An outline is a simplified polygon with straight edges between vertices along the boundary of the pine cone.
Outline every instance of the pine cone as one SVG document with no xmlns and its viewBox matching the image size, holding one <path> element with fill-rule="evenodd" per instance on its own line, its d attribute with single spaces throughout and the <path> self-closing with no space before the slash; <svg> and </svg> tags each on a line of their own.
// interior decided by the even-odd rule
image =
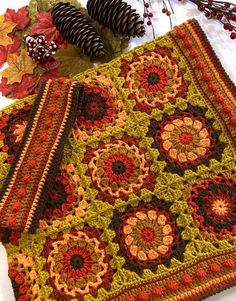
<svg viewBox="0 0 236 301">
<path fill-rule="evenodd" d="M 87 9 L 90 16 L 99 23 L 106 26 L 114 32 L 122 35 L 132 37 L 130 36 L 136 37 L 134 36 L 140 37 L 145 34 L 145 29 L 143 25 L 143 21 L 140 19 L 140 15 L 137 13 L 135 9 L 132 9 L 130 5 L 125 2 L 121 0 L 88 0 L 87 5 Z"/>
<path fill-rule="evenodd" d="M 83 49 L 84 53 L 90 56 L 97 57 L 104 55 L 105 53 L 104 45 L 97 31 L 82 14 L 79 10 L 69 3 L 58 2 L 53 8 L 52 11 L 52 19 L 54 24 L 59 31 L 65 38 L 69 43 L 74 44 Z"/>
</svg>

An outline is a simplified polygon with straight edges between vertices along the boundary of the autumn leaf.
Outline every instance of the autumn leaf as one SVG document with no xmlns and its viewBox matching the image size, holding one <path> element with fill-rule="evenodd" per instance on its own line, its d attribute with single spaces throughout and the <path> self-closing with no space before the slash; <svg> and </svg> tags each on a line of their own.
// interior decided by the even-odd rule
<svg viewBox="0 0 236 301">
<path fill-rule="evenodd" d="M 117 36 L 109 29 L 105 27 L 101 27 L 100 30 L 98 29 L 101 36 L 101 38 L 104 44 L 105 49 L 107 50 L 108 56 L 110 56 L 112 58 L 119 56 L 124 50 L 128 47 L 129 39 L 125 38 L 120 37 L 122 36 L 117 35 Z"/>
<path fill-rule="evenodd" d="M 16 53 L 20 45 L 20 40 L 15 37 L 13 37 L 13 44 L 11 44 L 7 46 L 0 46 L 0 67 L 6 62 L 7 58 L 8 55 L 12 53 Z"/>
<path fill-rule="evenodd" d="M 12 22 L 16 24 L 16 29 L 20 29 L 21 30 L 23 29 L 29 24 L 30 20 L 29 15 L 28 17 L 29 12 L 27 7 L 25 6 L 23 7 L 21 7 L 17 12 L 13 9 L 7 9 L 6 13 L 4 14 L 5 20 L 5 21 Z"/>
<path fill-rule="evenodd" d="M 0 18 L 0 45 L 5 46 L 6 46 L 13 43 L 12 38 L 7 35 L 12 32 L 16 25 L 15 23 L 6 21 L 5 20 L 3 15 L 1 15 Z"/>
<path fill-rule="evenodd" d="M 71 77 L 75 76 L 75 75 L 88 69 L 93 67 L 94 65 L 90 60 L 90 58 L 82 53 L 82 50 L 76 46 L 69 43 L 66 49 L 59 49 L 53 57 L 61 62 L 60 69 L 60 73 L 62 76 Z"/>
<path fill-rule="evenodd" d="M 56 28 L 52 21 L 52 17 L 50 13 L 49 12 L 41 11 L 43 12 L 39 12 L 36 16 L 39 21 L 40 22 L 36 24 L 31 28 L 31 32 L 35 34 L 44 34 L 48 42 L 53 41 L 57 43 L 59 47 L 63 48 L 64 47 L 65 47 L 67 43 L 64 38 Z"/>
<path fill-rule="evenodd" d="M 42 64 L 41 63 L 41 67 L 43 67 L 45 71 L 41 76 L 40 79 L 40 81 L 44 80 L 53 79 L 57 78 L 61 76 L 59 72 L 60 63 L 61 62 L 57 60 L 53 60 L 51 61 L 47 61 L 46 63 Z"/>
<path fill-rule="evenodd" d="M 36 64 L 27 53 L 27 52 L 24 48 L 19 55 L 15 54 L 9 54 L 7 61 L 8 65 L 9 65 L 1 74 L 2 76 L 7 78 L 8 79 L 7 84 L 12 84 L 17 82 L 21 82 L 23 75 L 28 74 L 33 74 Z"/>
<path fill-rule="evenodd" d="M 37 81 L 37 78 L 34 76 L 28 76 L 24 75 L 22 78 L 22 79 L 21 83 L 17 83 L 11 84 L 12 85 L 7 84 L 7 78 L 3 77 L 1 80 L 0 87 L 0 92 L 2 92 L 2 95 L 5 96 L 11 96 L 11 98 L 22 98 L 32 94 L 31 88 L 34 86 Z"/>
<path fill-rule="evenodd" d="M 48 1 L 42 0 L 31 0 L 28 5 L 30 13 L 33 11 L 37 10 L 37 12 L 44 11 L 48 11 L 52 10 L 53 6 L 57 3 L 60 2 L 64 2 L 64 3 L 68 2 L 72 5 L 78 8 L 82 5 L 76 0 L 46 0 Z"/>
</svg>

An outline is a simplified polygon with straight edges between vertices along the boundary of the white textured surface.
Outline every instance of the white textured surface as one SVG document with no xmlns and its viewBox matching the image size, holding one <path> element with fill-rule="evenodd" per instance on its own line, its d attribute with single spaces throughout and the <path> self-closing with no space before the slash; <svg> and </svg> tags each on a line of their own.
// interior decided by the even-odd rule
<svg viewBox="0 0 236 301">
<path fill-rule="evenodd" d="M 205 32 L 210 42 L 226 71 L 234 83 L 236 84 L 236 41 L 230 40 L 227 33 L 222 29 L 221 25 L 214 21 L 206 20 L 203 14 L 197 11 L 196 6 L 191 3 L 180 3 L 176 0 L 172 1 L 176 15 L 172 17 L 173 25 L 179 24 L 190 18 L 195 18 L 199 21 Z M 7 275 L 7 267 L 6 252 L 0 242 L 0 301 L 15 301 L 9 278 Z M 154 21 L 156 34 L 160 35 L 165 33 L 170 30 L 168 18 L 159 12 L 161 11 L 162 1 L 158 0 L 153 0 L 155 16 Z M 205 300 L 209 301 L 236 301 L 236 286 L 221 293 L 220 293 Z M 4 13 L 7 8 L 12 8 L 17 9 L 27 4 L 29 0 L 0 0 L 0 14 Z M 131 47 L 144 43 L 152 38 L 151 31 L 143 38 L 138 40 L 134 38 L 131 44 Z M 0 108 L 8 105 L 12 102 L 0 95 Z M 139 9 L 141 8 L 141 4 L 138 3 L 137 0 L 129 0 L 130 3 Z M 79 1 L 84 5 L 86 0 Z M 231 2 L 236 3 L 236 0 L 232 0 Z"/>
</svg>

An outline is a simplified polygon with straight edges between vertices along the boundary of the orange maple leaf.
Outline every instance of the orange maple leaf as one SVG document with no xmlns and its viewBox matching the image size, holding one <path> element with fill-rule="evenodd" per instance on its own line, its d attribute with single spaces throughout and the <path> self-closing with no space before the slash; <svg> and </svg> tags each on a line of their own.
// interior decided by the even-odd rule
<svg viewBox="0 0 236 301">
<path fill-rule="evenodd" d="M 12 84 L 18 82 L 19 84 L 22 80 L 23 75 L 28 74 L 33 74 L 36 64 L 32 59 L 27 53 L 27 52 L 24 48 L 19 55 L 15 54 L 9 54 L 8 57 L 7 62 L 9 66 L 1 73 L 2 77 L 6 77 L 7 79 L 7 84 Z"/>
<path fill-rule="evenodd" d="M 2 15 L 0 15 L 0 45 L 5 46 L 12 44 L 13 42 L 12 38 L 7 34 L 11 33 L 14 28 L 15 28 L 16 24 L 12 22 L 5 21 L 4 16 Z"/>
</svg>

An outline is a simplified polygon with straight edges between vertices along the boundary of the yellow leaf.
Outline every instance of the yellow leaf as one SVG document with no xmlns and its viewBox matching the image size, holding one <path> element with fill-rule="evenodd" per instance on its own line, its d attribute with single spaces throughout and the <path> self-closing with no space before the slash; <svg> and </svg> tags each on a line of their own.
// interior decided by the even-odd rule
<svg viewBox="0 0 236 301">
<path fill-rule="evenodd" d="M 0 15 L 0 45 L 5 46 L 12 44 L 13 42 L 12 38 L 7 35 L 12 32 L 12 31 L 16 25 L 15 23 L 6 21 L 4 20 L 4 16 L 2 15 Z"/>
<path fill-rule="evenodd" d="M 20 83 L 24 74 L 33 74 L 36 64 L 27 53 L 28 52 L 24 49 L 23 49 L 20 54 L 19 56 L 15 54 L 9 54 L 8 57 L 7 61 L 9 66 L 1 73 L 2 77 L 6 77 L 8 79 L 7 84 L 12 84 L 17 82 Z"/>
</svg>

